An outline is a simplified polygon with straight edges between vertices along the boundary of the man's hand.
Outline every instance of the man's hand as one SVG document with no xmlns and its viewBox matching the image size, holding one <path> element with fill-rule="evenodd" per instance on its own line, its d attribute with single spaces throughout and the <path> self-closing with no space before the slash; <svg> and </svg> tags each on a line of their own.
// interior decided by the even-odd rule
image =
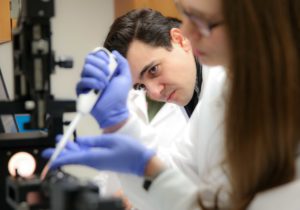
<svg viewBox="0 0 300 210">
<path fill-rule="evenodd" d="M 129 112 L 127 106 L 127 101 L 128 93 L 132 86 L 132 83 L 130 71 L 128 63 L 126 59 L 116 51 L 113 52 L 118 64 L 114 74 L 110 81 L 108 81 L 108 77 L 109 73 L 108 64 L 109 59 L 107 54 L 103 51 L 99 51 L 90 53 L 86 58 L 82 73 L 81 75 L 81 79 L 77 85 L 76 89 L 77 95 L 87 92 L 92 89 L 101 91 L 102 93 L 96 104 L 92 110 L 91 113 L 97 121 L 101 128 L 107 128 L 118 124 L 126 120 L 129 116 Z"/>
</svg>

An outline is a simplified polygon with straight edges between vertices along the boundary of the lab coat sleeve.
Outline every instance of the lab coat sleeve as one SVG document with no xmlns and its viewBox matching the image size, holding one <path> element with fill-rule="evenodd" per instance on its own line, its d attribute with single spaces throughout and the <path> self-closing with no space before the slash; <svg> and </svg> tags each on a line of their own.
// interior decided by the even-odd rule
<svg viewBox="0 0 300 210">
<path fill-rule="evenodd" d="M 192 157 L 191 150 L 192 144 L 187 142 L 183 142 L 184 140 L 180 138 L 180 142 L 181 148 L 180 152 L 177 152 L 176 144 L 173 144 L 168 147 L 161 147 L 161 141 L 165 141 L 165 139 L 159 139 L 155 129 L 147 124 L 146 124 L 137 116 L 133 113 L 131 117 L 124 127 L 117 132 L 129 135 L 133 137 L 147 146 L 156 149 L 159 157 L 164 163 L 173 168 L 178 168 L 188 174 L 189 178 L 196 182 L 197 179 L 195 162 Z M 153 202 L 149 202 L 147 198 L 147 192 L 142 188 L 144 179 L 139 177 L 132 176 L 121 174 L 120 173 L 119 177 L 122 188 L 125 194 L 135 207 L 139 209 L 148 210 L 153 210 L 157 209 Z M 169 132 L 172 132 L 172 128 L 169 128 Z M 165 134 L 165 138 L 169 137 Z M 172 156 L 169 154 L 172 153 Z M 196 187 L 196 183 L 194 183 Z"/>
<path fill-rule="evenodd" d="M 126 174 L 120 175 L 123 179 L 120 180 L 127 180 L 127 182 L 123 182 L 122 185 L 125 184 L 126 186 L 124 189 L 125 193 L 130 201 L 139 209 L 148 210 L 162 210 L 166 209 L 179 210 L 197 210 L 199 209 L 197 201 L 198 197 L 198 190 L 197 186 L 193 183 L 181 172 L 177 169 L 172 168 L 168 168 L 159 175 L 152 183 L 150 187 L 147 192 L 143 187 L 143 179 L 141 178 Z M 131 193 L 128 195 L 126 190 L 130 189 L 133 187 L 136 191 L 138 187 L 138 193 Z"/>
<path fill-rule="evenodd" d="M 179 168 L 194 181 L 195 184 L 197 184 L 197 174 L 196 170 L 197 166 L 195 160 L 195 152 L 193 143 L 191 142 L 192 140 L 189 136 L 188 128 L 186 131 L 182 131 L 182 137 L 180 142 L 174 141 L 168 148 L 159 146 L 161 139 L 159 139 L 155 129 L 149 126 L 142 121 L 133 113 L 128 121 L 118 132 L 119 133 L 129 135 L 142 143 L 148 147 L 156 149 L 158 157 L 168 166 L 175 168 Z"/>
<path fill-rule="evenodd" d="M 162 209 L 183 210 L 200 210 L 198 203 L 199 196 L 198 189 L 184 174 L 175 169 L 167 169 L 155 179 L 149 189 L 148 193 L 149 201 L 155 205 L 156 209 Z"/>
</svg>

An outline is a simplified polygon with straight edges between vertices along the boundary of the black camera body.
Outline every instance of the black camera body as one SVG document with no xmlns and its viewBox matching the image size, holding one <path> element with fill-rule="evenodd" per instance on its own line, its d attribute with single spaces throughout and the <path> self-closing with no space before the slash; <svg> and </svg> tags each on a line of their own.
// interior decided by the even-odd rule
<svg viewBox="0 0 300 210">
<path fill-rule="evenodd" d="M 45 180 L 41 181 L 38 177 L 27 178 L 27 179 L 20 177 L 8 177 L 6 183 L 6 200 L 12 209 L 41 210 L 123 210 L 124 208 L 121 199 L 111 197 L 109 198 L 101 197 L 98 186 L 90 182 L 83 182 L 75 177 L 61 171 L 53 171 L 48 174 Z"/>
</svg>

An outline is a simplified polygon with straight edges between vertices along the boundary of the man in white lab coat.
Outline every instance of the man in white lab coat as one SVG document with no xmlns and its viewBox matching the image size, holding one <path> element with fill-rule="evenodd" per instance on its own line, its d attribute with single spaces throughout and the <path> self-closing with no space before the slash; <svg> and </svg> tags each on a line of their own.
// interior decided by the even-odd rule
<svg viewBox="0 0 300 210">
<path fill-rule="evenodd" d="M 147 127 L 147 129 L 155 130 L 158 138 L 164 140 L 159 142 L 152 140 L 147 142 L 148 146 L 154 147 L 159 146 L 167 149 L 173 143 L 179 139 L 187 122 L 199 100 L 202 84 L 202 67 L 196 58 L 194 57 L 190 43 L 182 34 L 179 28 L 181 22 L 174 18 L 168 18 L 156 11 L 149 9 L 142 9 L 140 10 L 134 10 L 116 19 L 112 25 L 103 46 L 111 51 L 116 50 L 128 59 L 131 70 L 134 89 L 130 91 L 128 99 L 128 105 L 132 113 L 138 117 Z M 118 180 L 113 178 L 110 174 L 104 191 L 110 194 L 118 188 Z M 81 86 L 79 82 L 78 86 L 79 90 Z M 148 36 L 154 34 L 156 36 Z"/>
</svg>

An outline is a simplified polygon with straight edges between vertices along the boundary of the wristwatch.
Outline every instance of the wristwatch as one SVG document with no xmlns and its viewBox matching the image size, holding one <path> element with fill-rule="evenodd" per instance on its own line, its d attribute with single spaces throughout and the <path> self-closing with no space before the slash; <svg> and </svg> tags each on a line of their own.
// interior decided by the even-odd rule
<svg viewBox="0 0 300 210">
<path fill-rule="evenodd" d="M 144 178 L 143 187 L 146 191 L 148 191 L 152 183 L 164 170 L 159 170 L 161 171 L 158 171 L 155 175 L 150 177 L 146 177 Z"/>
</svg>

